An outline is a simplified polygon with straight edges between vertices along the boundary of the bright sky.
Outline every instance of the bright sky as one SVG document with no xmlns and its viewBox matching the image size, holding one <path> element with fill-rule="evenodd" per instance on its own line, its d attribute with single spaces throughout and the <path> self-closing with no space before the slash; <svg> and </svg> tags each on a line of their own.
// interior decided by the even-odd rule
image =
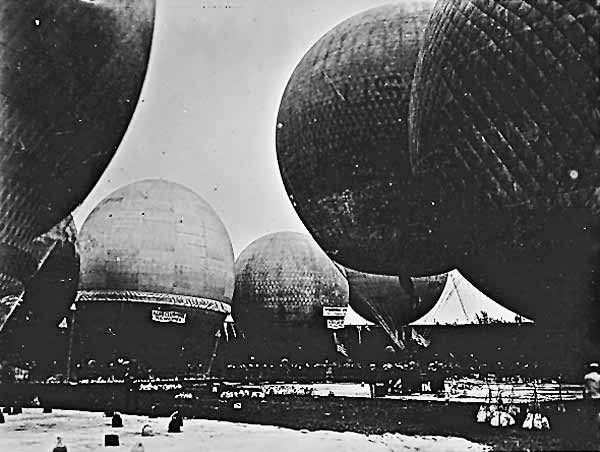
<svg viewBox="0 0 600 452">
<path fill-rule="evenodd" d="M 157 0 L 157 12 L 153 45 L 147 77 L 136 112 L 121 146 L 98 184 L 74 215 L 78 228 L 97 203 L 118 187 L 143 178 L 164 178 L 188 186 L 209 202 L 218 213 L 229 231 L 236 256 L 253 240 L 265 234 L 281 230 L 306 231 L 289 202 L 280 178 L 275 149 L 275 125 L 280 99 L 293 69 L 308 49 L 329 29 L 354 14 L 389 1 L 383 0 L 233 0 Z"/>
</svg>

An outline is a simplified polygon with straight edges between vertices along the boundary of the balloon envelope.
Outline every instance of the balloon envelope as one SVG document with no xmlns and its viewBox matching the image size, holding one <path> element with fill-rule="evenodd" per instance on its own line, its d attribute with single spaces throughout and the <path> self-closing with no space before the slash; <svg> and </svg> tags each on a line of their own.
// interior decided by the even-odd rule
<svg viewBox="0 0 600 452">
<path fill-rule="evenodd" d="M 0 216 L 3 220 L 0 226 L 0 295 L 17 294 L 23 290 L 23 281 L 32 274 L 34 268 L 25 256 L 33 238 L 45 232 L 67 215 L 87 196 L 114 154 L 129 124 L 139 97 L 147 67 L 154 23 L 154 0 L 103 0 L 93 1 L 71 0 L 4 0 L 0 9 L 0 152 Z"/>
<path fill-rule="evenodd" d="M 336 266 L 308 235 L 294 232 L 277 232 L 259 238 L 246 247 L 236 261 L 236 281 L 232 314 L 245 339 L 232 354 L 252 354 L 260 360 L 277 361 L 284 357 L 301 361 L 315 361 L 336 356 L 336 347 L 331 333 L 336 330 L 329 329 L 328 318 L 324 316 L 323 308 L 344 308 L 348 306 L 348 283 Z M 337 320 L 343 321 L 343 316 Z"/>
<path fill-rule="evenodd" d="M 81 267 L 76 314 L 82 363 L 94 359 L 104 373 L 107 363 L 116 357 L 135 358 L 141 365 L 150 367 L 162 375 L 172 375 L 187 371 L 192 364 L 197 371 L 199 363 L 206 364 L 212 354 L 216 334 L 230 311 L 234 285 L 234 256 L 228 232 L 215 210 L 200 196 L 186 187 L 170 181 L 152 179 L 135 182 L 116 190 L 99 203 L 83 224 L 80 233 Z"/>
<path fill-rule="evenodd" d="M 441 254 L 443 249 L 428 250 L 427 232 L 414 218 L 420 207 L 420 199 L 414 199 L 415 183 L 410 172 L 408 140 L 408 110 L 413 73 L 434 1 L 404 1 L 371 9 L 348 19 L 330 30 L 307 52 L 293 72 L 281 100 L 276 129 L 277 156 L 282 177 L 289 197 L 304 224 L 326 253 L 342 265 L 365 272 L 393 274 L 407 273 L 416 275 L 441 273 L 451 268 Z M 426 260 L 415 256 L 431 256 Z"/>
<path fill-rule="evenodd" d="M 277 323 L 288 325 L 291 329 L 305 325 L 316 325 L 324 327 L 323 306 L 342 307 L 348 306 L 348 283 L 334 264 L 308 235 L 294 232 L 277 232 L 259 238 L 246 247 L 235 262 L 236 276 L 233 309 L 233 317 L 242 327 L 250 330 L 268 328 L 270 324 Z"/>
<path fill-rule="evenodd" d="M 588 328 L 590 319 L 599 314 L 592 304 L 597 289 L 598 225 L 600 178 L 600 51 L 599 47 L 600 13 L 593 2 L 579 1 L 559 2 L 460 0 L 441 0 L 436 5 L 416 70 L 410 109 L 411 165 L 416 176 L 429 181 L 422 193 L 425 207 L 435 205 L 436 215 L 424 215 L 426 225 L 447 247 L 447 251 L 463 273 L 485 293 L 542 324 L 560 328 L 574 337 Z"/>
<path fill-rule="evenodd" d="M 417 278 L 412 278 L 412 283 L 415 291 L 412 295 L 403 288 L 398 277 L 358 272 L 350 269 L 346 269 L 350 293 L 350 304 L 357 313 L 371 322 L 378 323 L 386 322 L 391 329 L 397 329 L 419 318 L 431 309 L 438 300 L 445 286 L 447 274 L 437 276 Z"/>
</svg>

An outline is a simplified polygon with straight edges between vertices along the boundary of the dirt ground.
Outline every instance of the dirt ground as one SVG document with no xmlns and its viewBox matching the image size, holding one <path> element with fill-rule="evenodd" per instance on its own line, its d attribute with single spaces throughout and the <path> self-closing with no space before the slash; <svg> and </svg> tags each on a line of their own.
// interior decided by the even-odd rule
<svg viewBox="0 0 600 452">
<path fill-rule="evenodd" d="M 401 434 L 406 435 L 430 435 L 465 438 L 470 441 L 491 446 L 495 450 L 600 450 L 600 440 L 595 415 L 600 409 L 581 400 L 566 401 L 566 413 L 558 413 L 556 404 L 546 403 L 542 407 L 552 426 L 551 431 L 533 432 L 521 429 L 518 422 L 514 427 L 500 429 L 474 422 L 479 404 L 436 401 L 395 400 L 383 398 L 274 396 L 261 399 L 221 400 L 202 385 L 182 389 L 150 391 L 141 391 L 136 397 L 128 396 L 122 384 L 80 385 L 25 386 L 21 388 L 23 401 L 37 394 L 43 404 L 57 408 L 91 411 L 103 411 L 110 408 L 141 415 L 155 415 L 166 416 L 178 408 L 186 418 L 206 419 L 248 424 L 258 424 L 283 427 L 299 431 L 320 431 L 351 432 L 367 435 Z M 14 397 L 20 390 L 0 387 L 0 404 L 5 403 L 9 394 Z M 183 393 L 191 394 L 191 399 L 178 398 Z M 241 401 L 242 409 L 235 409 L 233 403 Z"/>
<path fill-rule="evenodd" d="M 98 451 L 107 450 L 103 443 L 104 435 L 110 433 L 119 435 L 119 446 L 109 448 L 114 451 L 131 451 L 133 446 L 141 442 L 145 452 L 189 452 L 197 450 L 215 452 L 261 452 L 271 450 L 283 450 L 290 452 L 387 452 L 391 450 L 397 452 L 449 452 L 454 451 L 485 452 L 490 448 L 459 438 L 446 438 L 431 436 L 421 437 L 396 434 L 366 435 L 350 432 L 314 431 L 286 429 L 272 426 L 197 419 L 184 421 L 182 433 L 167 433 L 168 418 L 149 419 L 143 416 L 123 415 L 123 428 L 110 427 L 110 418 L 104 417 L 102 413 L 54 410 L 52 414 L 42 414 L 41 409 L 25 409 L 22 415 L 8 417 L 6 424 L 0 424 L 0 451 L 34 452 L 51 450 L 59 434 L 70 452 Z M 154 434 L 150 437 L 141 437 L 141 430 L 144 425 L 150 425 Z"/>
</svg>

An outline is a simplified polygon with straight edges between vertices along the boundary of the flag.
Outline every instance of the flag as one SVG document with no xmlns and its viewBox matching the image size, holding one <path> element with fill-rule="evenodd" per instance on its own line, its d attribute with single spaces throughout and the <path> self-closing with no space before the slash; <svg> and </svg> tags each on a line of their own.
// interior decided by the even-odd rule
<svg viewBox="0 0 600 452">
<path fill-rule="evenodd" d="M 337 344 L 336 345 L 336 351 L 338 352 L 347 358 L 349 357 L 346 349 L 344 345 L 340 343 L 339 343 Z"/>
<path fill-rule="evenodd" d="M 414 342 L 423 347 L 426 348 L 430 345 L 430 340 L 427 339 L 421 335 L 413 328 L 411 328 L 411 338 Z"/>
<path fill-rule="evenodd" d="M 349 358 L 346 347 L 344 345 L 338 338 L 336 333 L 334 330 L 333 335 L 334 340 L 336 347 L 336 351 L 347 358 Z"/>
</svg>

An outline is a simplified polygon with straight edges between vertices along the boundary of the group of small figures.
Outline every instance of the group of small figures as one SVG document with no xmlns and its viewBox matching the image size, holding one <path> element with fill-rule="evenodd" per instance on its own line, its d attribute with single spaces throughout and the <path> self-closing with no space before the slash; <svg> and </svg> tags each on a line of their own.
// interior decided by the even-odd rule
<svg viewBox="0 0 600 452">
<path fill-rule="evenodd" d="M 183 418 L 179 411 L 175 411 L 170 417 L 168 428 L 168 433 L 180 433 L 183 426 Z M 113 428 L 123 428 L 123 421 L 120 413 L 108 411 L 104 413 L 108 417 L 112 417 L 111 424 Z M 142 436 L 153 436 L 152 428 L 150 424 L 145 424 L 142 428 Z"/>
<path fill-rule="evenodd" d="M 105 442 L 105 446 L 119 446 L 118 437 L 117 435 L 106 435 Z M 67 447 L 63 443 L 62 439 L 61 436 L 57 437 L 57 445 L 53 448 L 53 452 L 67 452 Z M 136 442 L 131 448 L 130 452 L 145 452 L 145 450 L 142 442 Z"/>
<path fill-rule="evenodd" d="M 291 386 L 286 386 L 280 387 L 274 386 L 266 389 L 267 395 L 271 396 L 274 395 L 281 395 L 304 396 L 311 396 L 315 395 L 314 389 L 306 386 L 298 387 Z"/>
<path fill-rule="evenodd" d="M 248 398 L 252 398 L 265 399 L 265 393 L 261 390 L 252 391 L 248 390 L 239 390 L 237 391 L 225 391 L 221 393 L 219 397 L 222 399 L 233 399 Z"/>
<path fill-rule="evenodd" d="M 180 433 L 183 426 L 183 418 L 179 411 L 175 411 L 170 418 L 168 426 L 168 433 Z M 123 428 L 123 420 L 121 414 L 117 412 L 106 411 L 104 416 L 111 417 L 111 428 Z M 118 435 L 113 433 L 105 435 L 105 446 L 120 446 Z M 141 431 L 141 437 L 148 437 L 155 436 L 151 424 L 144 424 Z M 57 437 L 57 441 L 56 445 L 53 449 L 53 452 L 67 452 L 67 447 L 65 446 L 61 437 Z M 144 447 L 142 442 L 138 442 L 132 446 L 131 452 L 144 452 Z"/>
<path fill-rule="evenodd" d="M 0 411 L 0 424 L 5 423 L 5 419 L 4 414 L 11 415 L 21 414 L 23 409 L 19 406 L 8 406 L 6 407 Z"/>
<path fill-rule="evenodd" d="M 515 404 L 491 403 L 487 403 L 480 406 L 476 416 L 477 423 L 487 423 L 494 427 L 505 427 L 514 426 L 522 412 L 520 407 Z M 528 409 L 521 428 L 531 430 L 550 430 L 549 418 L 543 414 L 538 404 L 534 404 Z"/>
</svg>

